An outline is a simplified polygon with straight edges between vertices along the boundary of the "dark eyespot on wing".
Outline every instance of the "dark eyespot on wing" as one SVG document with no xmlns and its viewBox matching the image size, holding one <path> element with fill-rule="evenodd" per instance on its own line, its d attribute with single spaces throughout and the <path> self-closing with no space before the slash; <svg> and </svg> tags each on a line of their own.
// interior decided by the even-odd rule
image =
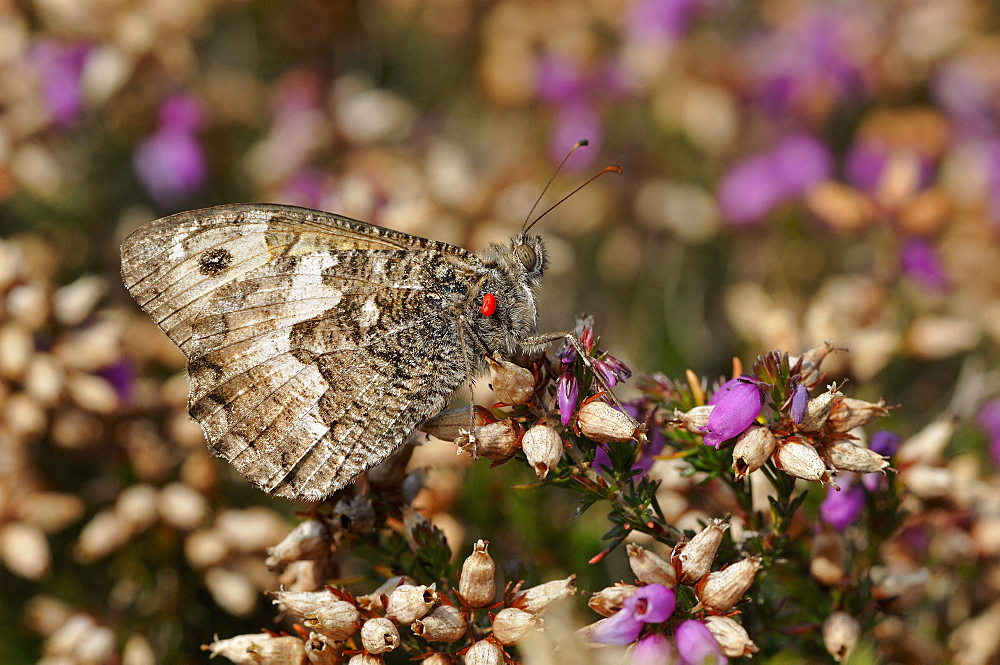
<svg viewBox="0 0 1000 665">
<path fill-rule="evenodd" d="M 200 272 L 207 276 L 215 276 L 221 273 L 231 265 L 233 260 L 233 256 L 227 249 L 221 248 L 216 248 L 205 251 L 201 256 L 199 260 Z"/>
</svg>

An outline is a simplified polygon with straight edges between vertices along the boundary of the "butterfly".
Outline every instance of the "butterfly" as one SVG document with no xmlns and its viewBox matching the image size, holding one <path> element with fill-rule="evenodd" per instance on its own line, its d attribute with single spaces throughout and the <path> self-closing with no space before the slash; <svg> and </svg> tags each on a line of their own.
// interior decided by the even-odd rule
<svg viewBox="0 0 1000 665">
<path fill-rule="evenodd" d="M 123 282 L 132 296 L 186 356 L 190 381 L 189 414 L 200 424 L 212 451 L 232 463 L 246 479 L 266 492 L 289 499 L 316 501 L 325 498 L 394 453 L 423 420 L 443 409 L 460 386 L 485 369 L 484 357 L 498 353 L 508 358 L 566 334 L 536 335 L 537 291 L 548 262 L 542 237 L 521 233 L 480 253 L 320 211 L 275 204 L 236 204 L 180 213 L 151 222 L 128 236 L 121 249 Z"/>
</svg>

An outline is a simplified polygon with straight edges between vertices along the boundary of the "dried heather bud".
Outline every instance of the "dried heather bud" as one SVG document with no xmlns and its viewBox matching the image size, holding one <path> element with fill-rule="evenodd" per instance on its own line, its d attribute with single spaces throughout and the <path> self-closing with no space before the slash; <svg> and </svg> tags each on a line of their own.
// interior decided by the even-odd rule
<svg viewBox="0 0 1000 665">
<path fill-rule="evenodd" d="M 336 642 L 343 642 L 356 633 L 360 624 L 361 615 L 357 607 L 353 604 L 346 601 L 338 600 L 319 608 L 313 613 L 304 617 L 303 624 L 309 628 L 320 632 Z"/>
<path fill-rule="evenodd" d="M 322 608 L 332 605 L 341 600 L 327 588 L 319 591 L 309 591 L 295 592 L 280 590 L 274 593 L 275 599 L 273 603 L 300 617 L 313 616 Z"/>
<path fill-rule="evenodd" d="M 468 626 L 467 621 L 458 608 L 450 605 L 439 605 L 432 610 L 423 617 L 414 621 L 411 628 L 415 635 L 422 637 L 425 641 L 445 642 L 452 643 L 465 636 Z"/>
<path fill-rule="evenodd" d="M 384 662 L 381 656 L 372 655 L 367 653 L 362 652 L 356 654 L 350 658 L 347 665 L 383 665 Z"/>
<path fill-rule="evenodd" d="M 675 409 L 674 414 L 674 420 L 679 427 L 687 431 L 699 434 L 703 433 L 703 429 L 707 424 L 710 416 L 714 408 L 714 405 L 704 405 L 695 407 L 686 412 Z"/>
<path fill-rule="evenodd" d="M 342 497 L 334 507 L 333 514 L 335 527 L 354 535 L 363 535 L 371 532 L 375 525 L 376 515 L 375 510 L 370 498 L 362 493 L 349 497 Z"/>
<path fill-rule="evenodd" d="M 506 405 L 515 405 L 526 404 L 531 398 L 534 393 L 535 378 L 531 371 L 504 359 L 497 353 L 494 358 L 486 357 L 490 370 L 492 386 L 499 402 Z"/>
<path fill-rule="evenodd" d="M 823 623 L 821 629 L 824 645 L 836 662 L 842 662 L 847 658 L 859 639 L 861 632 L 861 626 L 855 618 L 843 611 L 835 611 Z"/>
<path fill-rule="evenodd" d="M 471 442 L 466 438 L 463 442 L 456 441 L 462 450 L 471 454 L 474 458 L 483 457 L 499 462 L 507 461 L 520 449 L 520 431 L 516 423 L 511 419 L 505 419 L 475 428 L 475 440 Z"/>
<path fill-rule="evenodd" d="M 739 436 L 733 450 L 733 463 L 732 467 L 735 473 L 735 478 L 739 480 L 761 467 L 770 458 L 777 444 L 777 440 L 770 428 L 759 426 L 752 426 Z"/>
<path fill-rule="evenodd" d="M 845 573 L 846 559 L 843 543 L 840 537 L 832 527 L 828 526 L 814 537 L 810 551 L 810 572 L 813 578 L 825 586 L 834 588 L 842 580 Z"/>
<path fill-rule="evenodd" d="M 545 424 L 540 424 L 532 427 L 524 434 L 521 445 L 528 462 L 534 469 L 539 478 L 544 479 L 550 470 L 556 467 L 563 454 L 563 441 L 555 429 Z"/>
<path fill-rule="evenodd" d="M 709 573 L 695 589 L 698 599 L 707 607 L 718 612 L 725 612 L 732 608 L 742 597 L 752 584 L 756 573 L 761 568 L 761 559 L 758 555 L 741 560 L 718 571 Z"/>
<path fill-rule="evenodd" d="M 393 622 L 386 618 L 376 617 L 365 621 L 361 628 L 361 641 L 364 649 L 373 654 L 379 654 L 391 651 L 398 647 L 400 643 L 400 636 L 398 630 Z"/>
<path fill-rule="evenodd" d="M 502 648 L 490 640 L 482 640 L 475 643 L 469 648 L 464 657 L 465 665 L 504 665 L 506 662 L 506 654 Z"/>
<path fill-rule="evenodd" d="M 577 415 L 577 425 L 583 435 L 599 443 L 607 443 L 630 440 L 634 437 L 639 427 L 638 423 L 627 414 L 600 400 L 592 400 L 581 406 Z"/>
<path fill-rule="evenodd" d="M 833 340 L 827 340 L 821 346 L 810 349 L 801 355 L 802 363 L 800 369 L 800 374 L 802 377 L 802 383 L 808 388 L 813 388 L 823 380 L 823 376 L 820 370 L 820 365 L 827 355 L 836 349 L 833 345 Z M 793 368 L 800 358 L 793 356 L 789 356 L 789 363 Z"/>
<path fill-rule="evenodd" d="M 588 605 L 591 609 L 605 617 L 609 617 L 621 610 L 625 600 L 635 594 L 638 588 L 629 584 L 618 583 L 612 586 L 607 587 L 593 594 L 589 600 Z"/>
<path fill-rule="evenodd" d="M 889 410 L 885 408 L 883 400 L 873 403 L 848 397 L 844 397 L 835 404 L 828 417 L 826 423 L 827 430 L 834 432 L 847 432 L 857 427 L 864 426 L 879 417 L 888 416 Z"/>
<path fill-rule="evenodd" d="M 500 610 L 493 621 L 493 637 L 502 645 L 506 646 L 516 644 L 526 635 L 535 628 L 540 621 L 535 615 L 520 609 L 511 607 Z"/>
<path fill-rule="evenodd" d="M 576 593 L 575 575 L 571 575 L 565 579 L 552 581 L 540 584 L 523 591 L 517 598 L 516 606 L 528 612 L 538 614 L 545 610 L 550 604 L 557 600 L 568 597 Z"/>
<path fill-rule="evenodd" d="M 424 421 L 420 426 L 420 430 L 439 439 L 447 441 L 455 441 L 468 432 L 470 425 L 469 407 L 461 407 L 444 411 Z M 476 405 L 473 409 L 472 423 L 476 428 L 481 427 L 496 420 L 490 411 L 482 406 Z"/>
<path fill-rule="evenodd" d="M 281 541 L 277 545 L 267 548 L 267 557 L 264 564 L 271 570 L 297 560 L 314 558 L 324 551 L 328 547 L 329 539 L 329 531 L 325 523 L 317 519 L 313 518 L 300 523 Z"/>
<path fill-rule="evenodd" d="M 742 625 L 730 617 L 711 615 L 704 618 L 703 622 L 715 638 L 724 656 L 731 658 L 738 658 L 751 655 L 759 650 Z"/>
<path fill-rule="evenodd" d="M 835 385 L 830 385 L 828 390 L 815 398 L 810 400 L 806 406 L 806 411 L 799 425 L 799 429 L 806 431 L 817 431 L 823 426 L 839 398 L 843 398 L 844 395 L 837 389 Z"/>
<path fill-rule="evenodd" d="M 865 473 L 884 471 L 890 464 L 887 458 L 870 449 L 845 441 L 841 441 L 833 445 L 827 446 L 824 450 L 829 461 L 838 470 Z"/>
<path fill-rule="evenodd" d="M 787 474 L 807 480 L 832 484 L 831 476 L 819 454 L 813 446 L 803 442 L 797 438 L 789 438 L 780 442 L 774 455 L 774 459 L 776 466 Z"/>
<path fill-rule="evenodd" d="M 341 651 L 333 640 L 320 633 L 315 632 L 311 632 L 305 641 L 304 646 L 305 651 L 308 662 L 312 665 L 339 665 L 343 662 Z"/>
<path fill-rule="evenodd" d="M 704 529 L 693 537 L 691 541 L 678 543 L 672 551 L 671 562 L 678 574 L 678 579 L 681 584 L 690 585 L 696 582 L 709 573 L 724 533 L 730 526 L 726 520 L 718 519 L 712 519 Z"/>
<path fill-rule="evenodd" d="M 368 594 L 356 597 L 355 600 L 358 606 L 362 609 L 370 611 L 383 611 L 382 596 L 387 596 L 398 586 L 402 584 L 415 584 L 415 581 L 406 576 L 396 576 L 386 580 L 375 590 Z"/>
<path fill-rule="evenodd" d="M 488 542 L 480 540 L 475 543 L 473 552 L 463 563 L 459 584 L 459 594 L 465 604 L 474 608 L 483 607 L 492 603 L 496 595 L 495 578 L 495 563 L 487 552 Z"/>
<path fill-rule="evenodd" d="M 307 661 L 302 639 L 292 636 L 275 636 L 265 633 L 242 635 L 223 640 L 218 640 L 202 648 L 209 651 L 211 658 L 220 655 L 239 665 L 262 665 L 270 663 L 287 663 L 291 665 L 302 665 Z"/>
<path fill-rule="evenodd" d="M 400 625 L 408 625 L 425 615 L 438 600 L 438 596 L 433 586 L 417 586 L 404 584 L 399 586 L 389 594 L 386 612 L 386 616 Z"/>
<path fill-rule="evenodd" d="M 454 665 L 455 661 L 452 655 L 440 652 L 436 652 L 420 661 L 420 665 Z"/>
<path fill-rule="evenodd" d="M 672 589 L 677 586 L 676 572 L 670 564 L 654 553 L 642 547 L 629 543 L 626 547 L 630 566 L 637 579 L 644 584 L 659 584 Z"/>
</svg>

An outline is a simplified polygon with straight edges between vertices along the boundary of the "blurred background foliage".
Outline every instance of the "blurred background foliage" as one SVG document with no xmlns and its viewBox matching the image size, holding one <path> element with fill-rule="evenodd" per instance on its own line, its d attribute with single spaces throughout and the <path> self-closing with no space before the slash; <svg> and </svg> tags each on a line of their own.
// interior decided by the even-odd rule
<svg viewBox="0 0 1000 665">
<path fill-rule="evenodd" d="M 548 204 L 608 163 L 621 164 L 624 174 L 604 176 L 555 209 L 539 225 L 554 259 L 542 294 L 541 329 L 566 329 L 580 311 L 594 314 L 605 346 L 642 373 L 727 375 L 734 354 L 747 362 L 772 348 L 797 353 L 829 339 L 848 349 L 823 365 L 831 376 L 850 376 L 854 396 L 899 404 L 890 426 L 906 438 L 930 425 L 947 430 L 939 457 L 911 488 L 910 509 L 921 518 L 899 556 L 931 571 L 923 596 L 878 635 L 889 658 L 904 662 L 974 662 L 975 620 L 996 618 L 1000 544 L 996 470 L 1000 457 L 996 347 L 1000 331 L 1000 40 L 997 5 L 989 0 L 586 0 L 258 0 L 0 0 L 0 560 L 0 660 L 6 663 L 52 662 L 202 663 L 199 643 L 274 623 L 263 589 L 275 586 L 258 555 L 283 534 L 294 508 L 254 492 L 209 456 L 186 411 L 181 355 L 132 305 L 117 278 L 119 242 L 142 223 L 181 210 L 239 201 L 274 201 L 320 208 L 478 250 L 517 231 L 556 164 L 578 138 L 592 145 L 575 153 L 544 198 Z M 627 574 L 622 559 L 587 567 L 606 525 L 593 514 L 569 527 L 570 504 L 539 512 L 544 493 L 507 495 L 506 486 L 529 479 L 525 469 L 485 470 L 481 462 L 467 478 L 455 470 L 428 501 L 460 551 L 473 537 L 490 537 L 546 574 L 575 572 L 591 590 Z M 675 493 L 671 514 L 691 528 L 699 517 L 698 488 Z M 60 655 L 68 627 L 87 635 L 95 660 Z"/>
</svg>

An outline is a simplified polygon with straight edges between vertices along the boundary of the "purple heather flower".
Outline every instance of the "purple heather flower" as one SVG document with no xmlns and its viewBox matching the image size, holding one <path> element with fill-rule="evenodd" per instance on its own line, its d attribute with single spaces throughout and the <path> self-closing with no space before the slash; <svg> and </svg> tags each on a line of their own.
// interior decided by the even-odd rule
<svg viewBox="0 0 1000 665">
<path fill-rule="evenodd" d="M 649 584 L 641 587 L 630 597 L 623 602 L 622 609 L 600 624 L 591 634 L 591 640 L 598 643 L 623 645 L 634 642 L 646 623 L 662 623 L 672 615 L 676 605 L 676 596 L 673 590 L 659 584 Z"/>
<path fill-rule="evenodd" d="M 37 73 L 40 80 L 42 96 L 51 115 L 53 123 L 57 125 L 65 125 L 74 120 L 80 113 L 83 103 L 80 85 L 80 79 L 91 47 L 83 43 L 65 44 L 49 40 L 43 40 L 34 45 L 27 57 L 30 64 Z"/>
<path fill-rule="evenodd" d="M 810 397 L 808 390 L 802 383 L 797 383 L 794 388 L 791 403 L 791 413 L 793 421 L 797 424 L 802 423 Z"/>
<path fill-rule="evenodd" d="M 716 639 L 710 630 L 702 622 L 695 620 L 686 620 L 675 629 L 674 634 L 677 650 L 681 662 L 685 665 L 724 665 L 729 662 L 721 653 Z"/>
<path fill-rule="evenodd" d="M 896 433 L 886 430 L 879 430 L 871 436 L 869 444 L 870 449 L 879 454 L 886 456 L 893 456 L 898 450 L 901 443 L 901 437 Z M 1000 411 L 998 411 L 998 425 L 1000 425 Z"/>
<path fill-rule="evenodd" d="M 151 197 L 161 206 L 171 206 L 182 200 L 201 186 L 206 176 L 207 168 L 205 155 L 196 135 L 202 115 L 198 102 L 188 96 L 178 95 L 165 99 L 160 108 L 160 125 L 154 133 L 137 146 L 133 157 L 134 167 L 139 178 Z"/>
<path fill-rule="evenodd" d="M 935 75 L 931 85 L 931 93 L 938 104 L 952 119 L 952 128 L 965 136 L 980 136 L 993 133 L 998 120 L 995 101 L 1000 92 L 1000 87 L 992 73 L 992 63 L 987 59 L 956 57 L 941 66 Z"/>
<path fill-rule="evenodd" d="M 923 285 L 927 290 L 938 293 L 945 292 L 948 288 L 948 281 L 934 248 L 926 240 L 919 238 L 909 238 L 902 241 L 900 249 L 900 260 L 903 273 Z"/>
<path fill-rule="evenodd" d="M 640 0 L 632 8 L 629 18 L 629 33 L 632 38 L 647 42 L 671 42 L 685 34 L 694 16 L 708 3 L 704 0 Z"/>
<path fill-rule="evenodd" d="M 839 474 L 838 481 L 841 487 L 840 492 L 828 486 L 826 496 L 820 506 L 819 511 L 822 520 L 830 524 L 838 531 L 842 531 L 855 522 L 860 515 L 865 503 L 867 493 L 864 486 L 858 482 L 858 477 L 853 473 L 844 471 Z"/>
<path fill-rule="evenodd" d="M 575 375 L 571 372 L 567 371 L 560 375 L 557 380 L 557 403 L 560 413 L 561 422 L 563 426 L 568 426 L 571 420 L 579 399 L 579 383 Z"/>
<path fill-rule="evenodd" d="M 131 363 L 125 359 L 121 359 L 114 363 L 103 368 L 98 374 L 109 382 L 113 387 L 120 401 L 127 404 L 131 401 L 134 395 L 135 385 L 135 372 Z"/>
<path fill-rule="evenodd" d="M 672 665 L 675 661 L 675 655 L 672 645 L 664 635 L 657 633 L 652 633 L 638 641 L 631 654 L 631 665 Z"/>
<path fill-rule="evenodd" d="M 857 189 L 869 193 L 873 193 L 880 187 L 883 176 L 892 154 L 890 147 L 881 141 L 870 139 L 859 139 L 850 148 L 844 160 L 844 167 L 846 180 Z M 934 177 L 933 165 L 924 157 L 917 154 L 919 173 L 918 188 L 923 189 L 930 185 Z"/>
<path fill-rule="evenodd" d="M 559 350 L 557 357 L 562 365 L 569 365 L 576 361 L 578 357 L 576 349 L 572 345 L 566 344 Z"/>
<path fill-rule="evenodd" d="M 793 133 L 783 138 L 768 151 L 751 156 L 733 166 L 721 179 L 718 189 L 718 198 L 724 217 L 734 225 L 741 226 L 754 224 L 781 204 L 805 193 L 810 187 L 831 177 L 833 170 L 833 159 L 827 147 L 811 135 L 803 133 Z"/>
<path fill-rule="evenodd" d="M 713 395 L 709 403 L 715 406 L 705 426 L 701 428 L 705 435 L 703 440 L 704 444 L 719 448 L 723 442 L 742 433 L 752 424 L 762 410 L 765 399 L 764 390 L 753 377 L 745 375 L 726 382 Z"/>
<path fill-rule="evenodd" d="M 616 358 L 610 355 L 602 360 L 596 359 L 592 361 L 594 368 L 603 378 L 609 387 L 613 387 L 620 381 L 627 380 L 631 375 L 631 371 L 626 365 Z"/>
<path fill-rule="evenodd" d="M 1000 398 L 994 398 L 984 403 L 980 408 L 976 417 L 976 421 L 986 434 L 989 439 L 989 445 L 990 455 L 995 465 L 1000 465 Z"/>
</svg>

